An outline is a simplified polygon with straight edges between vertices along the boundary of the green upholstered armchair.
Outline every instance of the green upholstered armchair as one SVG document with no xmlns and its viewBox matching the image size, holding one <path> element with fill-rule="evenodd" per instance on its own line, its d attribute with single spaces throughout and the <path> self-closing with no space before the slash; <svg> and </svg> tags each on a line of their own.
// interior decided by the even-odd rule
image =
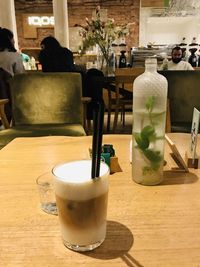
<svg viewBox="0 0 200 267">
<path fill-rule="evenodd" d="M 82 96 L 82 86 L 81 75 L 78 73 L 41 73 L 31 73 L 19 74 L 13 77 L 10 81 L 10 85 L 12 104 L 12 110 L 13 116 L 11 128 L 0 131 L 0 149 L 16 137 L 33 137 L 53 135 L 68 136 L 81 136 L 86 135 L 83 126 L 83 107 L 81 98 Z"/>
<path fill-rule="evenodd" d="M 166 77 L 168 81 L 168 91 L 169 107 L 171 123 L 171 132 L 184 132 L 189 133 L 191 132 L 191 128 L 193 112 L 193 108 L 195 107 L 200 111 L 200 70 L 192 71 L 174 71 L 170 70 L 168 71 L 159 71 Z"/>
</svg>

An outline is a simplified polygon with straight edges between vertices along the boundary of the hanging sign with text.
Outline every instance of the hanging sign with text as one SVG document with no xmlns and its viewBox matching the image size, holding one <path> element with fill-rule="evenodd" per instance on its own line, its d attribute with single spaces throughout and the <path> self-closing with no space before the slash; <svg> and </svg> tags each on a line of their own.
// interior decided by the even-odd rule
<svg viewBox="0 0 200 267">
<path fill-rule="evenodd" d="M 54 27 L 54 16 L 53 18 L 52 14 L 23 14 L 23 32 L 24 38 L 37 38 L 37 28 L 50 28 Z"/>
</svg>

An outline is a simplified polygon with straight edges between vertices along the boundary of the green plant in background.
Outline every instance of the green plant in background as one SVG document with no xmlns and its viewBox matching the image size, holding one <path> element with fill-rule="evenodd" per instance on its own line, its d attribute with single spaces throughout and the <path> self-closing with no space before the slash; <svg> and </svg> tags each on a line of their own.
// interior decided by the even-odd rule
<svg viewBox="0 0 200 267">
<path fill-rule="evenodd" d="M 98 45 L 99 48 L 103 56 L 103 61 L 105 58 L 105 60 L 108 65 L 109 59 L 109 54 L 111 46 L 114 41 L 121 36 L 127 36 L 129 32 L 129 26 L 130 24 L 120 26 L 120 27 L 115 25 L 114 19 L 107 18 L 106 20 L 102 20 L 100 16 L 100 6 L 96 6 L 96 18 L 90 20 L 86 17 L 86 25 L 84 26 L 76 24 L 75 26 L 78 26 L 82 28 L 79 32 L 82 37 L 82 44 L 80 48 L 81 53 L 83 53 L 89 48 L 93 46 Z"/>
<path fill-rule="evenodd" d="M 158 137 L 155 131 L 156 119 L 159 114 L 155 115 L 152 113 L 154 108 L 155 102 L 155 98 L 156 97 L 152 96 L 147 99 L 147 100 L 145 104 L 145 107 L 148 113 L 149 120 L 149 124 L 144 127 L 142 127 L 142 129 L 140 133 L 134 133 L 134 137 L 137 144 L 137 148 L 139 149 L 148 165 L 143 167 L 143 175 L 147 174 L 151 172 L 156 171 L 159 169 L 163 159 L 163 157 L 160 152 L 149 147 L 153 147 L 150 145 L 153 144 L 156 140 L 161 139 L 163 139 L 163 137 Z"/>
<path fill-rule="evenodd" d="M 109 58 L 109 50 L 112 44 L 112 43 L 115 39 L 114 25 L 114 21 L 112 19 L 108 19 L 106 22 L 102 21 L 99 19 L 95 20 L 86 20 L 87 24 L 86 29 L 85 27 L 83 31 L 82 29 L 81 35 L 83 36 L 81 51 L 82 53 L 86 51 L 89 47 L 95 46 L 96 44 L 98 45 L 103 56 L 106 62 L 108 62 Z"/>
</svg>

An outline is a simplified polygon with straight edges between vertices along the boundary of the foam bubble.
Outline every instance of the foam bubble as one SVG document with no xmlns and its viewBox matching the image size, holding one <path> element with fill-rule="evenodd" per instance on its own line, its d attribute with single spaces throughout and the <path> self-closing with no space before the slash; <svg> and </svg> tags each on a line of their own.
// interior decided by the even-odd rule
<svg viewBox="0 0 200 267">
<path fill-rule="evenodd" d="M 80 161 L 76 161 L 65 163 L 61 165 L 56 166 L 53 170 L 53 174 L 55 175 L 55 193 L 61 197 L 72 200 L 84 200 L 96 197 L 108 191 L 108 182 L 109 168 L 105 163 L 101 163 L 100 168 L 100 178 L 91 179 L 91 160 L 82 160 Z"/>
<path fill-rule="evenodd" d="M 83 183 L 91 180 L 91 160 L 84 160 L 80 161 L 76 161 L 70 162 L 60 165 L 56 166 L 53 170 L 54 175 L 55 175 L 59 180 L 68 182 L 69 183 Z M 100 176 L 102 176 L 106 173 L 108 172 L 108 166 L 105 164 L 101 164 L 100 172 Z"/>
</svg>

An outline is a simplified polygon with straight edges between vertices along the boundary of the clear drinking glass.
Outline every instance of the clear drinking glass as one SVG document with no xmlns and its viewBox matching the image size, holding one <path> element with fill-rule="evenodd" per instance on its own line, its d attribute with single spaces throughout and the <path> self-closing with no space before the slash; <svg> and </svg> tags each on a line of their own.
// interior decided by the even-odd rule
<svg viewBox="0 0 200 267">
<path fill-rule="evenodd" d="M 62 237 L 64 245 L 70 249 L 77 251 L 87 251 L 92 250 L 99 246 L 104 241 L 106 234 L 106 225 L 107 207 L 109 179 L 109 167 L 103 161 L 100 166 L 100 177 L 91 180 L 91 160 L 82 160 L 80 161 L 74 161 L 55 166 L 52 173 L 55 175 L 55 185 L 56 201 L 58 209 L 58 214 L 60 222 Z"/>
<path fill-rule="evenodd" d="M 38 188 L 40 199 L 40 201 L 41 209 L 47 213 L 57 215 L 57 208 L 56 203 L 54 190 L 53 183 L 53 179 L 54 177 L 51 172 L 47 172 L 45 173 L 44 173 L 37 178 L 36 181 Z"/>
</svg>

